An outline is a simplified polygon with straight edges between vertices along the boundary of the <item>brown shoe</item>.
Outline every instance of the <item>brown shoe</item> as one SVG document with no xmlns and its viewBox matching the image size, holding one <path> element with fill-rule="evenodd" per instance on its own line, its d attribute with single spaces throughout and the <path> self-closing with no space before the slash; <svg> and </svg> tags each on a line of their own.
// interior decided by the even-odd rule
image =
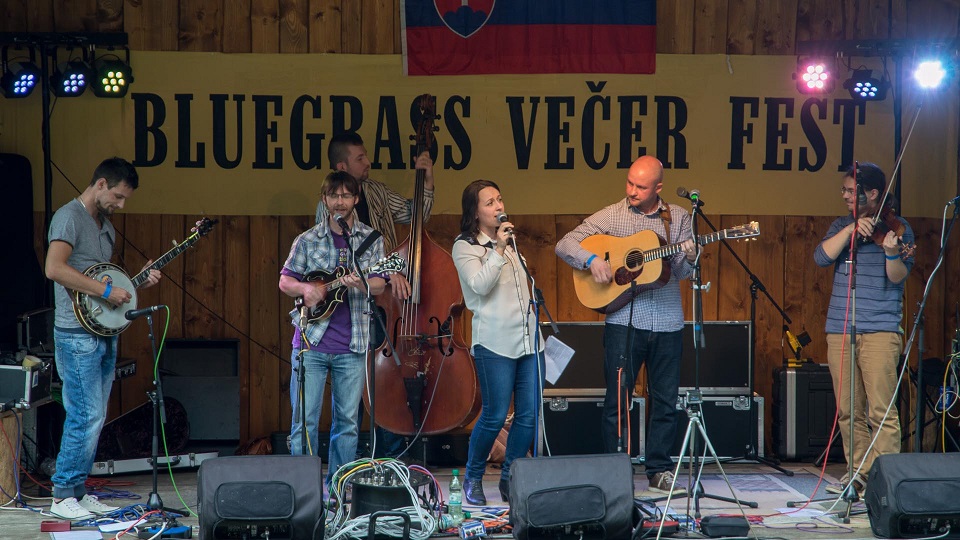
<svg viewBox="0 0 960 540">
<path fill-rule="evenodd" d="M 686 489 L 679 485 L 674 485 L 675 481 L 674 474 L 670 471 L 664 471 L 655 474 L 649 478 L 649 490 L 652 491 L 667 494 L 671 494 L 671 485 L 673 485 L 672 495 L 681 495 L 686 493 Z"/>
</svg>

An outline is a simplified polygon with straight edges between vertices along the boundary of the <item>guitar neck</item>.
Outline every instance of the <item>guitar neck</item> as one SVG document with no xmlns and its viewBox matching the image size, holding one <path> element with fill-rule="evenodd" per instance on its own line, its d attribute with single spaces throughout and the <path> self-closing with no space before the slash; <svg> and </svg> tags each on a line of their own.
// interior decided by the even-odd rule
<svg viewBox="0 0 960 540">
<path fill-rule="evenodd" d="M 643 253 L 644 262 L 648 262 L 672 256 L 682 251 L 682 243 L 665 245 L 658 248 L 646 251 Z M 702 246 L 718 241 L 726 237 L 727 230 L 722 230 L 707 234 L 697 236 L 697 243 Z"/>
<path fill-rule="evenodd" d="M 159 270 L 165 266 L 191 246 L 200 238 L 199 234 L 195 233 L 181 243 L 170 250 L 151 264 L 138 274 L 131 279 L 135 288 L 139 288 L 147 279 L 151 270 Z"/>
</svg>

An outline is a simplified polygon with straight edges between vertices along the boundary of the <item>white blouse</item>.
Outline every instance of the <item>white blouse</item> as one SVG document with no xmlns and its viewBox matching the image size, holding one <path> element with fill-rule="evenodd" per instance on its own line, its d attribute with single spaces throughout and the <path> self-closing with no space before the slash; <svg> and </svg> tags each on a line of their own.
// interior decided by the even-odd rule
<svg viewBox="0 0 960 540">
<path fill-rule="evenodd" d="M 472 348 L 479 344 L 502 357 L 515 358 L 534 353 L 534 339 L 536 328 L 536 319 L 531 302 L 530 289 L 516 252 L 508 245 L 502 257 L 494 248 L 495 243 L 481 231 L 476 238 L 477 244 L 461 239 L 454 242 L 452 254 L 457 270 L 466 306 L 472 311 Z M 538 350 L 544 350 L 542 334 L 537 345 Z"/>
</svg>

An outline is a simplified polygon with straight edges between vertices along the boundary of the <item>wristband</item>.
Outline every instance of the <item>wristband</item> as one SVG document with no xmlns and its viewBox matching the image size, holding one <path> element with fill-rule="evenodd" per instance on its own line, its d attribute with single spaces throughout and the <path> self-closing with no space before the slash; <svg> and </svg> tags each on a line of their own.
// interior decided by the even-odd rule
<svg viewBox="0 0 960 540">
<path fill-rule="evenodd" d="M 585 264 L 585 268 L 589 268 L 592 262 L 597 256 L 596 254 L 592 254 L 587 260 Z"/>
<path fill-rule="evenodd" d="M 891 255 L 887 255 L 885 254 L 886 261 L 887 260 L 896 260 L 901 258 L 899 254 Z"/>
<path fill-rule="evenodd" d="M 102 298 L 106 299 L 110 296 L 112 289 L 112 282 L 108 281 L 106 284 L 105 290 L 103 294 L 102 293 Z"/>
</svg>

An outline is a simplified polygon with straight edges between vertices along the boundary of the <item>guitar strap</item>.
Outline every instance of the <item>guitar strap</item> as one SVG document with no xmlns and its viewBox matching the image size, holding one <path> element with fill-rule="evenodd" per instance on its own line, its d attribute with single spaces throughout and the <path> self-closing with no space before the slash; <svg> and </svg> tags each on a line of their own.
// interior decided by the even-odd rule
<svg viewBox="0 0 960 540">
<path fill-rule="evenodd" d="M 671 243 L 670 236 L 670 224 L 672 219 L 669 205 L 666 201 L 662 201 L 662 206 L 659 212 L 661 219 L 663 223 L 666 235 L 666 240 L 668 244 Z"/>
<path fill-rule="evenodd" d="M 374 229 L 363 241 L 357 248 L 355 252 L 355 257 L 358 259 L 362 258 L 362 256 L 365 252 L 376 240 L 382 236 L 380 232 Z"/>
</svg>

